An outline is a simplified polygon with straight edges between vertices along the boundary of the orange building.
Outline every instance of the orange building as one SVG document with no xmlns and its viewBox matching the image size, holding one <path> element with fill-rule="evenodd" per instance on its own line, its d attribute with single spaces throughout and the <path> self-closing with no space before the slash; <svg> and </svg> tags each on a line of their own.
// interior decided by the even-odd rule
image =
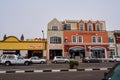
<svg viewBox="0 0 120 80">
<path fill-rule="evenodd" d="M 63 32 L 64 36 L 64 55 L 67 56 L 72 57 L 70 58 L 75 58 L 76 56 L 82 58 L 86 56 L 89 56 L 99 58 L 107 58 L 109 55 L 109 51 L 108 36 L 108 32 L 106 31 L 105 22 L 103 21 L 94 21 L 88 20 L 90 21 L 76 20 L 67 20 L 63 22 L 64 26 L 64 34 Z"/>
</svg>

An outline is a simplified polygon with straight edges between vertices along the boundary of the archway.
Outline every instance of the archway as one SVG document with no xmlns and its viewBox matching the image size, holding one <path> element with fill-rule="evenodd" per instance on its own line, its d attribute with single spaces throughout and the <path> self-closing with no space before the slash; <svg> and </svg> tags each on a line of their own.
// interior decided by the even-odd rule
<svg viewBox="0 0 120 80">
<path fill-rule="evenodd" d="M 81 57 L 79 58 L 84 58 L 85 56 L 85 49 L 81 47 L 73 47 L 69 49 L 69 52 L 70 58 Z"/>
</svg>

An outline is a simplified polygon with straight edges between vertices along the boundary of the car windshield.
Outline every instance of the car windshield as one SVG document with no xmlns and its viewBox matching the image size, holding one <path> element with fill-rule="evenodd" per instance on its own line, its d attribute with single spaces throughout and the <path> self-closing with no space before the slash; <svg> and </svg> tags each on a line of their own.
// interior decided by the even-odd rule
<svg viewBox="0 0 120 80">
<path fill-rule="evenodd" d="M 120 64 L 118 64 L 110 70 L 106 76 L 107 79 L 114 80 L 120 80 Z"/>
</svg>

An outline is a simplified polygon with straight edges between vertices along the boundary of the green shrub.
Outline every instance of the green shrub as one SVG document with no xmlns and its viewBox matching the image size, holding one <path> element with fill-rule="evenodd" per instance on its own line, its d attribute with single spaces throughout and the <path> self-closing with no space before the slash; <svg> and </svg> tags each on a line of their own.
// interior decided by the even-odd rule
<svg viewBox="0 0 120 80">
<path fill-rule="evenodd" d="M 79 64 L 78 61 L 71 60 L 69 63 L 70 69 L 74 69 L 78 67 Z"/>
</svg>

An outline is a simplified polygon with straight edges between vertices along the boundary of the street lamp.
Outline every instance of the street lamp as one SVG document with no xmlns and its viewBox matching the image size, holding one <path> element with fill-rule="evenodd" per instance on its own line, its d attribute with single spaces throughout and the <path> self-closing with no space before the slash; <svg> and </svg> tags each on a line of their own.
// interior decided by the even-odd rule
<svg viewBox="0 0 120 80">
<path fill-rule="evenodd" d="M 42 29 L 43 38 L 44 40 L 44 31 Z"/>
</svg>

